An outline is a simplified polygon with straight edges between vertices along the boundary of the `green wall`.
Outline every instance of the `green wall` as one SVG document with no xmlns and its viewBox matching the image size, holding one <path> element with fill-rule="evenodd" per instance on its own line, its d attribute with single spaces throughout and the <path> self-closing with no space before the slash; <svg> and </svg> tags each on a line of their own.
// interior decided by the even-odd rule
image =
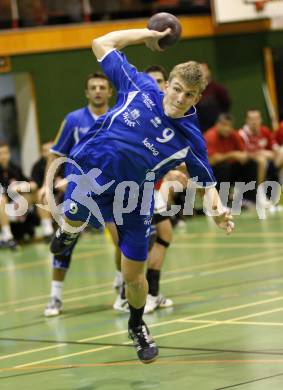
<svg viewBox="0 0 283 390">
<path fill-rule="evenodd" d="M 154 63 L 162 64 L 168 70 L 177 63 L 191 59 L 208 62 L 212 69 L 215 79 L 227 86 L 233 101 L 232 111 L 236 120 L 236 125 L 240 126 L 243 122 L 246 109 L 250 107 L 257 107 L 262 110 L 265 122 L 269 123 L 268 117 L 262 91 L 262 83 L 264 79 L 263 54 L 263 46 L 283 46 L 283 31 L 266 33 L 235 35 L 210 38 L 183 40 L 177 45 L 162 53 L 153 53 L 143 46 L 130 47 L 125 50 L 129 60 L 140 69 Z M 16 56 L 12 58 L 12 72 L 30 72 L 34 79 L 40 130 L 42 141 L 52 138 L 56 133 L 62 119 L 69 112 L 86 104 L 83 88 L 84 80 L 87 74 L 99 68 L 90 49 L 85 50 Z"/>
</svg>

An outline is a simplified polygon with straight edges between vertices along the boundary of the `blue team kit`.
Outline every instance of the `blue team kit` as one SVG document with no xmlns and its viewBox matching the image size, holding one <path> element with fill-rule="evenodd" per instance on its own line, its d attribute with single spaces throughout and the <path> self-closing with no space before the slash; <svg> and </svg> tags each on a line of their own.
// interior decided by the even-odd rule
<svg viewBox="0 0 283 390">
<path fill-rule="evenodd" d="M 145 184 L 152 178 L 158 182 L 168 171 L 185 161 L 190 177 L 203 187 L 215 185 L 215 179 L 208 161 L 205 142 L 198 126 L 198 121 L 195 107 L 191 108 L 183 117 L 174 119 L 167 116 L 164 112 L 162 103 L 164 95 L 159 89 L 155 81 L 147 73 L 138 72 L 136 68 L 128 62 L 124 54 L 116 50 L 111 50 L 99 61 L 102 69 L 117 89 L 117 101 L 114 107 L 95 121 L 87 108 L 71 113 L 70 123 L 77 116 L 85 118 L 78 122 L 81 130 L 78 134 L 77 140 L 73 140 L 74 145 L 70 152 L 70 145 L 67 140 L 60 145 L 59 141 L 51 150 L 70 157 L 75 162 L 69 165 L 68 170 L 69 183 L 65 195 L 65 214 L 70 220 L 87 221 L 94 227 L 99 227 L 104 222 L 116 222 L 119 235 L 119 245 L 125 256 L 138 260 L 145 260 L 147 256 L 149 229 L 153 208 L 152 200 L 145 209 L 142 195 Z M 113 205 L 124 210 L 122 223 L 116 221 Z M 87 128 L 92 119 L 92 127 L 85 132 L 81 129 Z M 129 201 L 134 202 L 135 207 L 129 208 Z M 121 199 L 115 199 L 122 194 Z"/>
</svg>

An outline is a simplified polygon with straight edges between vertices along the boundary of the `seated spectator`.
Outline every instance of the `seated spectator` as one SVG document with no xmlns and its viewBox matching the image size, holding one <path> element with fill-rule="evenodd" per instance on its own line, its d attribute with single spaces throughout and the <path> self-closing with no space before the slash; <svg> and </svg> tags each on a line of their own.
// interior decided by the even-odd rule
<svg viewBox="0 0 283 390">
<path fill-rule="evenodd" d="M 207 88 L 203 91 L 201 99 L 197 105 L 200 127 L 203 133 L 212 126 L 216 123 L 217 119 L 221 113 L 226 113 L 230 110 L 231 104 L 231 100 L 228 93 L 227 89 L 218 82 L 212 79 L 211 71 L 207 63 L 201 64 L 202 69 L 206 76 L 207 82 Z"/>
<path fill-rule="evenodd" d="M 249 109 L 246 114 L 245 125 L 238 131 L 243 140 L 245 145 L 245 149 L 248 153 L 250 159 L 256 162 L 257 166 L 257 186 L 267 180 L 278 181 L 278 160 L 282 159 L 282 149 L 279 148 L 273 133 L 272 133 L 268 127 L 262 124 L 262 117 L 260 111 L 256 109 Z M 265 194 L 259 193 L 258 199 L 265 205 L 267 201 Z"/>
<path fill-rule="evenodd" d="M 27 27 L 43 25 L 47 23 L 47 15 L 46 10 L 44 6 L 43 0 L 22 0 L 18 2 L 19 18 L 21 27 Z"/>
<path fill-rule="evenodd" d="M 53 143 L 50 141 L 42 144 L 41 149 L 41 157 L 33 166 L 31 176 L 33 183 L 35 183 L 35 199 L 33 199 L 36 203 L 40 204 L 40 200 L 38 192 L 43 185 L 44 181 L 45 171 L 48 157 L 50 153 L 50 148 L 52 147 Z M 38 207 L 37 212 L 41 222 L 43 232 L 43 236 L 46 242 L 48 242 L 52 236 L 53 232 L 52 220 L 50 212 L 42 208 Z"/>
<path fill-rule="evenodd" d="M 256 165 L 249 160 L 248 154 L 245 150 L 244 143 L 237 131 L 234 130 L 232 117 L 228 114 L 221 114 L 218 119 L 214 127 L 210 128 L 204 135 L 207 144 L 209 160 L 214 172 L 215 178 L 216 176 L 218 191 L 222 182 L 228 182 L 232 184 L 237 181 L 242 181 L 247 182 L 255 180 L 256 172 Z M 223 202 L 227 202 L 227 200 L 222 199 Z"/>
<path fill-rule="evenodd" d="M 30 190 L 33 191 L 35 187 L 33 183 L 29 183 L 27 178 L 25 177 L 20 168 L 13 164 L 10 160 L 10 149 L 7 143 L 0 143 L 0 183 L 2 187 L 1 189 L 0 206 L 0 221 L 2 232 L 2 236 L 1 247 L 13 249 L 16 249 L 17 245 L 12 233 L 11 228 L 10 221 L 9 217 L 7 213 L 7 207 L 6 207 L 11 200 L 11 194 L 13 197 L 13 201 L 14 199 L 17 204 L 16 199 L 17 193 L 23 196 Z M 23 183 L 15 183 L 19 181 Z"/>
<path fill-rule="evenodd" d="M 279 172 L 279 179 L 281 184 L 283 184 L 283 121 L 281 121 L 279 125 L 279 127 L 275 133 L 275 139 L 278 145 L 277 153 L 275 159 L 275 166 L 278 168 Z"/>
<path fill-rule="evenodd" d="M 61 0 L 42 0 L 48 16 L 48 24 L 74 23 L 82 21 L 82 9 L 80 0 L 67 0 L 69 1 Z"/>
<path fill-rule="evenodd" d="M 274 136 L 270 129 L 262 124 L 262 119 L 260 111 L 256 109 L 249 109 L 246 114 L 246 120 L 244 126 L 238 131 L 244 142 L 245 149 L 249 154 L 250 158 L 257 162 L 258 168 L 257 183 L 259 184 L 266 180 L 267 176 L 270 178 L 276 178 L 276 169 L 274 164 L 276 157 L 277 144 Z"/>
<path fill-rule="evenodd" d="M 275 133 L 275 139 L 278 144 L 278 145 L 282 146 L 283 144 L 283 121 L 281 121 L 279 125 L 279 127 Z"/>
<path fill-rule="evenodd" d="M 11 28 L 12 24 L 11 5 L 11 4 L 10 0 L 1 0 L 0 3 L 0 28 L 3 29 L 7 28 Z"/>
</svg>

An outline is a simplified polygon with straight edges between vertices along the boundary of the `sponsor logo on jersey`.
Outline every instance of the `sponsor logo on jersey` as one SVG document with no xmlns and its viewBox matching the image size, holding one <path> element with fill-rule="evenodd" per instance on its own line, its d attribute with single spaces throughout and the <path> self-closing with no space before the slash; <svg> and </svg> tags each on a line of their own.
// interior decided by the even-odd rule
<svg viewBox="0 0 283 390">
<path fill-rule="evenodd" d="M 70 214 L 77 214 L 78 210 L 78 207 L 76 203 L 75 202 L 71 202 L 70 204 L 70 208 L 69 210 Z"/>
<path fill-rule="evenodd" d="M 152 111 L 153 107 L 157 106 L 156 105 L 149 96 L 150 95 L 146 93 L 142 93 L 142 97 L 144 105 L 150 110 Z"/>
<path fill-rule="evenodd" d="M 144 220 L 144 225 L 151 225 L 152 217 L 151 216 L 147 216 Z"/>
<path fill-rule="evenodd" d="M 150 121 L 155 128 L 158 128 L 161 124 L 162 123 L 161 119 L 157 116 L 153 118 L 150 120 Z"/>
<path fill-rule="evenodd" d="M 154 144 L 149 142 L 147 137 L 143 141 L 143 145 L 148 149 L 151 151 L 154 156 L 158 156 L 159 155 L 159 151 L 155 148 Z"/>
<path fill-rule="evenodd" d="M 139 123 L 137 119 L 140 117 L 140 111 L 137 109 L 133 109 L 132 111 L 128 110 L 124 112 L 123 117 L 126 124 L 130 127 L 135 127 L 137 123 L 139 126 Z"/>
</svg>

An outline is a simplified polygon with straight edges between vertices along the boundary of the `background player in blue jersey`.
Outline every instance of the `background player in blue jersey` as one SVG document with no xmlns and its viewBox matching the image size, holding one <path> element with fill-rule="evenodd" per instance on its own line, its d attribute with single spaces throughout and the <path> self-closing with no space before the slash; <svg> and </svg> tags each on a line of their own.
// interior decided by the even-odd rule
<svg viewBox="0 0 283 390">
<path fill-rule="evenodd" d="M 201 186 L 207 188 L 206 195 L 210 202 L 212 211 L 218 211 L 213 218 L 218 226 L 230 233 L 233 229 L 232 216 L 221 208 L 221 202 L 215 187 L 215 180 L 207 156 L 205 142 L 199 129 L 195 106 L 198 101 L 205 86 L 204 76 L 198 63 L 192 61 L 175 66 L 169 76 L 169 82 L 164 95 L 159 89 L 153 79 L 144 73 L 139 73 L 119 50 L 128 45 L 140 43 L 145 43 L 151 50 L 160 51 L 158 40 L 170 33 L 170 29 L 161 32 L 145 29 L 137 29 L 112 32 L 93 41 L 93 50 L 104 71 L 113 83 L 118 91 L 117 103 L 107 114 L 99 118 L 94 125 L 72 150 L 70 155 L 75 160 L 70 171 L 69 182 L 65 196 L 65 222 L 56 233 L 51 244 L 51 251 L 55 254 L 60 254 L 73 245 L 78 235 L 71 227 L 82 227 L 86 221 L 96 227 L 101 226 L 102 220 L 116 223 L 119 239 L 118 243 L 122 253 L 122 271 L 126 286 L 126 295 L 129 303 L 130 315 L 128 328 L 130 337 L 134 342 L 139 359 L 146 364 L 154 361 L 158 355 L 158 349 L 147 327 L 142 318 L 147 294 L 148 286 L 145 276 L 145 261 L 147 257 L 149 224 L 152 216 L 152 207 L 145 207 L 143 191 L 153 177 L 159 181 L 167 172 L 181 163 L 185 162 L 190 176 Z M 135 201 L 137 207 L 127 207 Z"/>
<path fill-rule="evenodd" d="M 109 100 L 112 95 L 112 87 L 107 77 L 101 72 L 97 72 L 89 75 L 86 80 L 85 85 L 85 92 L 88 102 L 87 106 L 72 112 L 66 116 L 62 123 L 53 145 L 51 149 L 51 153 L 48 162 L 47 171 L 51 163 L 60 156 L 68 156 L 72 148 L 93 125 L 98 117 L 106 113 L 109 108 Z M 75 244 L 72 247 L 67 249 L 63 254 L 53 257 L 53 267 L 51 287 L 50 299 L 44 310 L 45 317 L 60 315 L 62 308 L 62 289 L 64 280 L 71 261 L 72 254 Z M 46 195 L 46 183 L 42 186 L 40 196 L 42 200 Z"/>
</svg>

